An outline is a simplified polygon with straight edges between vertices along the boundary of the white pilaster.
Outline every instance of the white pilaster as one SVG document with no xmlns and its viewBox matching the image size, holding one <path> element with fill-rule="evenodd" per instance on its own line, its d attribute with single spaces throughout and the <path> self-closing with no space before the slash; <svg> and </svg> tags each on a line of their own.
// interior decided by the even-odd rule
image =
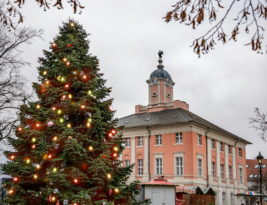
<svg viewBox="0 0 267 205">
<path fill-rule="evenodd" d="M 224 147 L 225 153 L 224 151 L 225 155 L 225 178 L 228 179 L 229 179 L 229 169 L 228 165 L 229 167 L 228 162 L 228 145 L 225 144 L 225 149 Z"/>
<path fill-rule="evenodd" d="M 233 167 L 232 165 L 233 171 L 233 180 L 234 180 L 238 179 L 235 177 L 237 176 L 236 171 L 236 147 L 232 146 L 232 153 L 233 161 L 232 159 Z"/>
<path fill-rule="evenodd" d="M 135 146 L 136 148 L 135 143 L 135 137 L 132 137 L 131 140 L 131 164 L 135 163 Z M 130 180 L 133 181 L 135 180 L 135 166 L 133 169 L 133 172 L 131 173 Z"/>
<path fill-rule="evenodd" d="M 211 160 L 211 140 L 209 137 L 207 140 L 208 157 L 208 163 L 207 161 L 208 165 L 208 172 L 209 180 L 211 181 L 212 174 L 211 171 L 211 165 L 212 167 Z"/>
<path fill-rule="evenodd" d="M 160 89 L 160 81 L 158 81 L 158 102 L 156 103 L 160 103 L 161 94 Z"/>
<path fill-rule="evenodd" d="M 153 98 L 151 94 L 151 85 L 148 85 L 148 92 L 149 104 L 152 104 L 153 103 L 152 99 L 153 101 L 152 97 Z"/>
<path fill-rule="evenodd" d="M 146 182 L 149 181 L 149 175 L 148 171 L 149 163 L 148 165 L 149 155 L 148 151 L 149 147 L 148 148 L 149 144 L 149 136 L 144 136 L 145 140 L 144 149 L 144 174 L 142 182 Z"/>
<path fill-rule="evenodd" d="M 220 176 L 220 141 L 219 143 L 216 139 L 216 166 L 217 174 L 218 182 L 221 181 Z"/>
</svg>

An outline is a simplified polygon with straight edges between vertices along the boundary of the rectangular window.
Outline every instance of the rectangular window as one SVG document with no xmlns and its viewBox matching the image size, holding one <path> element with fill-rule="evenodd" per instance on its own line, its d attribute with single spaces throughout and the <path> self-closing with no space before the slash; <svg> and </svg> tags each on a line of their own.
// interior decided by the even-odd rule
<svg viewBox="0 0 267 205">
<path fill-rule="evenodd" d="M 162 158 L 157 158 L 156 161 L 156 171 L 157 175 L 162 175 Z"/>
<path fill-rule="evenodd" d="M 240 148 L 238 148 L 238 156 L 241 157 L 242 157 L 242 149 Z"/>
<path fill-rule="evenodd" d="M 232 168 L 233 167 L 229 166 L 229 171 L 228 169 L 229 173 L 229 179 L 232 180 Z"/>
<path fill-rule="evenodd" d="M 241 168 L 239 168 L 239 180 L 242 184 L 243 182 L 243 169 Z"/>
<path fill-rule="evenodd" d="M 224 167 L 221 163 L 220 168 L 220 176 L 223 180 L 224 176 L 224 170 L 223 169 Z"/>
<path fill-rule="evenodd" d="M 125 139 L 126 147 L 130 147 L 130 138 L 127 138 Z"/>
<path fill-rule="evenodd" d="M 182 143 L 182 133 L 176 133 L 176 143 Z"/>
<path fill-rule="evenodd" d="M 231 154 L 231 147 L 232 146 L 228 145 L 228 153 Z"/>
<path fill-rule="evenodd" d="M 138 159 L 138 175 L 143 175 L 143 159 Z"/>
<path fill-rule="evenodd" d="M 220 142 L 220 151 L 224 152 L 223 151 L 223 142 Z"/>
<path fill-rule="evenodd" d="M 222 192 L 222 201 L 224 205 L 226 201 L 225 198 L 225 192 Z"/>
<path fill-rule="evenodd" d="M 130 165 L 130 160 L 125 160 L 125 167 L 131 166 Z"/>
<path fill-rule="evenodd" d="M 212 149 L 215 149 L 215 140 L 213 138 L 211 142 L 212 144 Z"/>
<path fill-rule="evenodd" d="M 215 177 L 215 162 L 212 162 L 212 175 L 214 179 Z"/>
<path fill-rule="evenodd" d="M 198 145 L 202 145 L 202 142 L 201 135 L 197 135 Z"/>
<path fill-rule="evenodd" d="M 230 203 L 233 204 L 234 203 L 233 194 L 232 192 L 230 195 Z"/>
<path fill-rule="evenodd" d="M 162 145 L 162 139 L 161 135 L 156 135 L 156 145 Z"/>
<path fill-rule="evenodd" d="M 198 176 L 202 176 L 202 159 L 198 159 Z"/>
<path fill-rule="evenodd" d="M 182 157 L 178 157 L 177 159 L 176 157 L 176 170 L 177 172 L 176 171 L 177 175 L 183 175 L 183 158 Z"/>
<path fill-rule="evenodd" d="M 143 146 L 143 137 L 138 137 L 138 146 Z"/>
</svg>

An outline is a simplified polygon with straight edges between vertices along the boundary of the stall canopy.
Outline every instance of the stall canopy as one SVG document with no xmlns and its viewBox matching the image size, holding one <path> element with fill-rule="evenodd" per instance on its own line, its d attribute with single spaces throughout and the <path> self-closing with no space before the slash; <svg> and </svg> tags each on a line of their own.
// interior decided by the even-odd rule
<svg viewBox="0 0 267 205">
<path fill-rule="evenodd" d="M 210 187 L 206 187 L 192 186 L 188 186 L 184 187 L 180 186 L 176 186 L 176 192 L 179 193 L 195 194 L 200 195 L 210 195 L 215 196 L 215 191 Z"/>
</svg>

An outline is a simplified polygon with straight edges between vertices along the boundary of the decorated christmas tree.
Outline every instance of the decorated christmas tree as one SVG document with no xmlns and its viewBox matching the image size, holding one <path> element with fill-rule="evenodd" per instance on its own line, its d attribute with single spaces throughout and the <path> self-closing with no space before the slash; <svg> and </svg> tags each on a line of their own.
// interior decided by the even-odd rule
<svg viewBox="0 0 267 205">
<path fill-rule="evenodd" d="M 134 165 L 127 167 L 122 167 L 118 157 L 125 146 L 122 140 L 121 128 L 116 127 L 117 121 L 114 117 L 114 112 L 111 107 L 113 99 L 108 99 L 111 88 L 105 86 L 106 80 L 103 79 L 103 74 L 99 72 L 99 62 L 97 58 L 88 53 L 89 47 L 88 34 L 77 22 L 70 20 L 59 27 L 60 31 L 51 44 L 50 51 L 44 51 L 44 57 L 39 59 L 40 66 L 38 67 L 40 84 L 34 82 L 33 87 L 38 97 L 38 101 L 22 105 L 20 109 L 20 126 L 16 131 L 17 138 L 9 138 L 9 142 L 14 147 L 15 152 L 4 152 L 9 160 L 2 168 L 3 173 L 12 176 L 12 180 L 2 185 L 8 189 L 8 197 L 3 201 L 11 205 L 15 204 L 22 205 L 38 205 L 49 204 L 62 205 L 70 204 L 75 205 L 104 204 L 136 204 L 133 196 L 140 192 L 137 188 L 138 181 L 126 185 L 126 183 Z"/>
</svg>

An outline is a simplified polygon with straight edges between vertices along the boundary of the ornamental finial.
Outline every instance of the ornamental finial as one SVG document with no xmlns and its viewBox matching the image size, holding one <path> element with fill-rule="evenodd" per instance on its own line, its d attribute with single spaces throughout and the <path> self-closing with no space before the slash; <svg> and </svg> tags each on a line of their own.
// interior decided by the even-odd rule
<svg viewBox="0 0 267 205">
<path fill-rule="evenodd" d="M 159 69 L 163 69 L 164 67 L 162 64 L 163 60 L 162 59 L 163 51 L 159 50 L 158 54 L 159 56 L 159 61 L 158 59 L 159 65 L 157 66 Z"/>
</svg>

